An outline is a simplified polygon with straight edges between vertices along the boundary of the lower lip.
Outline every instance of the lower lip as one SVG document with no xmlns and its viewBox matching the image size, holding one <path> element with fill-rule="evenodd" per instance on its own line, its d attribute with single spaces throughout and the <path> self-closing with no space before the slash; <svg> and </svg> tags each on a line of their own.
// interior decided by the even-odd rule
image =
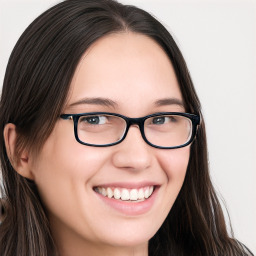
<svg viewBox="0 0 256 256">
<path fill-rule="evenodd" d="M 125 215 L 132 216 L 141 215 L 147 213 L 153 206 L 158 190 L 157 186 L 151 196 L 143 201 L 140 202 L 126 201 L 117 200 L 113 198 L 109 198 L 102 195 L 96 192 L 95 192 L 100 199 L 106 204 L 112 208 Z"/>
</svg>

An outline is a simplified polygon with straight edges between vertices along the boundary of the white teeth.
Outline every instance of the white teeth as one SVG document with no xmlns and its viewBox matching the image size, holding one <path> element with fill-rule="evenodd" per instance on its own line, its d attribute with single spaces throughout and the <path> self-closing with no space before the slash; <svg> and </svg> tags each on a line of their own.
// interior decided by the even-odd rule
<svg viewBox="0 0 256 256">
<path fill-rule="evenodd" d="M 124 200 L 129 200 L 130 199 L 130 195 L 128 190 L 127 189 L 123 189 L 121 195 L 121 199 Z"/>
<path fill-rule="evenodd" d="M 132 201 L 138 200 L 138 193 L 137 189 L 132 189 L 130 192 L 130 200 L 134 200 Z"/>
<path fill-rule="evenodd" d="M 151 195 L 153 192 L 154 188 L 155 187 L 151 186 L 149 188 L 149 194 Z"/>
<path fill-rule="evenodd" d="M 146 188 L 146 191 L 145 189 L 144 194 L 145 198 L 148 198 L 149 196 L 149 188 Z"/>
<path fill-rule="evenodd" d="M 119 189 L 115 188 L 114 191 L 114 198 L 116 199 L 120 199 L 121 195 L 121 193 Z"/>
<path fill-rule="evenodd" d="M 110 198 L 114 197 L 113 196 L 113 192 L 111 188 L 107 188 L 107 196 Z"/>
<path fill-rule="evenodd" d="M 102 192 L 101 192 L 104 197 L 105 195 L 106 197 L 107 193 L 105 188 L 102 188 Z"/>
<path fill-rule="evenodd" d="M 143 188 L 140 188 L 138 194 L 138 198 L 140 199 L 144 199 L 144 192 Z"/>
<path fill-rule="evenodd" d="M 95 190 L 98 193 L 106 197 L 111 198 L 113 197 L 118 200 L 119 199 L 124 201 L 128 201 L 128 200 L 132 201 L 143 200 L 148 198 L 152 195 L 154 188 L 154 186 L 149 186 L 142 188 L 139 189 L 115 188 L 113 192 L 113 189 L 109 187 L 105 188 L 103 187 L 96 187 Z"/>
</svg>

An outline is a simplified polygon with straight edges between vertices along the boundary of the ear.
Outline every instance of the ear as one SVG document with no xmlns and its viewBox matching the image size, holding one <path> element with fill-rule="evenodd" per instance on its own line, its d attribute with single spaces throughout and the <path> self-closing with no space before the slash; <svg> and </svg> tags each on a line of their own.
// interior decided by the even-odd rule
<svg viewBox="0 0 256 256">
<path fill-rule="evenodd" d="M 13 123 L 9 123 L 5 125 L 4 130 L 4 137 L 7 154 L 10 161 L 12 165 L 16 172 L 20 174 L 22 176 L 29 179 L 34 179 L 31 169 L 31 160 L 27 151 L 26 150 L 22 150 L 21 154 L 17 156 L 16 155 L 16 144 L 17 134 L 16 127 Z"/>
</svg>

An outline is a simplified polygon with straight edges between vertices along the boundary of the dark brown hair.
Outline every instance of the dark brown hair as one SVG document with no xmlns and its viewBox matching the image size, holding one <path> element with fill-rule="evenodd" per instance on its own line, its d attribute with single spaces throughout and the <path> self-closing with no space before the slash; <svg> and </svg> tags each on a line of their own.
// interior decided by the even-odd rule
<svg viewBox="0 0 256 256">
<path fill-rule="evenodd" d="M 17 130 L 17 156 L 23 148 L 39 152 L 41 147 L 51 132 L 60 114 L 67 97 L 71 80 L 81 57 L 88 47 L 98 39 L 108 34 L 128 31 L 143 34 L 155 40 L 164 50 L 172 62 L 181 90 L 187 112 L 201 114 L 201 107 L 183 57 L 172 37 L 168 32 L 158 21 L 145 11 L 132 6 L 126 6 L 111 0 L 67 0 L 51 8 L 41 15 L 27 28 L 18 41 L 12 53 L 8 64 L 4 81 L 0 105 L 0 126 L 1 130 L 0 143 L 0 152 L 3 181 L 3 189 L 5 217 L 0 226 L 0 255 L 5 256 L 46 256 L 58 254 L 53 241 L 46 213 L 37 190 L 35 183 L 19 175 L 13 168 L 7 156 L 3 135 L 3 129 L 7 123 L 15 123 Z M 209 177 L 206 138 L 203 119 L 197 132 L 197 136 L 191 147 L 190 159 L 184 183 L 177 199 L 164 223 L 149 243 L 149 255 L 176 255 L 202 256 L 209 255 L 237 256 L 246 255 L 252 255 L 247 249 L 234 239 L 229 237 L 221 207 Z"/>
</svg>

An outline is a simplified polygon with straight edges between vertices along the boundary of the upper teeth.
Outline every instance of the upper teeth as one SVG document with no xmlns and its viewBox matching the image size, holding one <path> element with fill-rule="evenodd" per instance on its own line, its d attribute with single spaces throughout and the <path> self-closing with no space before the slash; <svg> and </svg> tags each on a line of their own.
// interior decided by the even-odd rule
<svg viewBox="0 0 256 256">
<path fill-rule="evenodd" d="M 146 187 L 145 187 L 137 189 L 118 188 L 114 188 L 106 187 L 108 188 L 102 187 L 97 187 L 96 186 L 95 191 L 106 197 L 110 198 L 114 197 L 116 199 L 120 199 L 125 201 L 130 200 L 134 201 L 139 200 L 143 200 L 148 198 L 152 195 L 154 188 L 154 186 L 148 186 Z"/>
</svg>

